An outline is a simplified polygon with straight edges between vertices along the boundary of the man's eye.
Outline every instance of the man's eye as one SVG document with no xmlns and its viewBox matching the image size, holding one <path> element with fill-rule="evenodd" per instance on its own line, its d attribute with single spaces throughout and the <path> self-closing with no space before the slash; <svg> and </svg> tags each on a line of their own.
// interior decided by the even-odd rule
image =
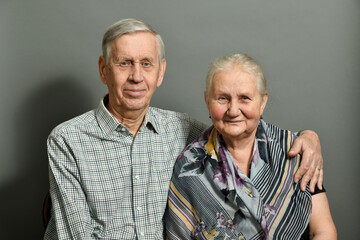
<svg viewBox="0 0 360 240">
<path fill-rule="evenodd" d="M 227 98 L 222 96 L 217 99 L 222 102 L 227 101 Z"/>
<path fill-rule="evenodd" d="M 150 67 L 152 64 L 149 62 L 144 62 L 141 64 L 145 67 Z"/>
<path fill-rule="evenodd" d="M 122 62 L 121 61 L 119 65 L 122 66 L 128 66 L 129 64 L 129 62 L 125 61 Z"/>
</svg>

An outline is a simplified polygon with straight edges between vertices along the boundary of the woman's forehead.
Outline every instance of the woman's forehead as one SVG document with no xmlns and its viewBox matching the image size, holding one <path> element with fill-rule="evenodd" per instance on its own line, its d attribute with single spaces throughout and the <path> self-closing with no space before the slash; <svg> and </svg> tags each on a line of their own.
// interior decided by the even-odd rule
<svg viewBox="0 0 360 240">
<path fill-rule="evenodd" d="M 249 73 L 239 70 L 232 70 L 228 71 L 221 71 L 215 74 L 213 78 L 212 86 L 212 90 L 219 91 L 224 91 L 228 90 L 233 91 L 237 90 L 238 91 L 247 91 L 256 89 L 257 91 L 257 83 L 256 78 L 249 74 Z"/>
</svg>

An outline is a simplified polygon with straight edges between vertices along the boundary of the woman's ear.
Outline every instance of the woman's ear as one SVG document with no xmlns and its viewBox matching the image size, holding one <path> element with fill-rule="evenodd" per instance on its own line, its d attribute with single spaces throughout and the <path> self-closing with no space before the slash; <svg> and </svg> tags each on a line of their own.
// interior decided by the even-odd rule
<svg viewBox="0 0 360 240">
<path fill-rule="evenodd" d="M 204 100 L 206 104 L 207 106 L 208 104 L 208 95 L 206 89 L 204 92 Z"/>
<path fill-rule="evenodd" d="M 261 105 L 260 108 L 261 108 L 260 111 L 260 115 L 262 115 L 266 106 L 268 98 L 268 93 L 265 93 L 262 97 Z"/>
</svg>

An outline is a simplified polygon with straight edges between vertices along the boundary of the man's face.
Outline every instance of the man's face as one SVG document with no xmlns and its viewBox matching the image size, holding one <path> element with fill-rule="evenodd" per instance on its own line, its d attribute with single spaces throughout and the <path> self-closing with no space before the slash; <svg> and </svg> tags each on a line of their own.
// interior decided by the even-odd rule
<svg viewBox="0 0 360 240">
<path fill-rule="evenodd" d="M 108 110 L 117 116 L 127 117 L 124 114 L 134 111 L 142 112 L 147 110 L 149 106 L 151 98 L 157 87 L 161 86 L 166 65 L 165 59 L 162 59 L 162 64 L 159 63 L 158 48 L 155 36 L 149 32 L 136 32 L 123 35 L 111 43 L 111 51 L 108 65 L 105 63 L 105 59 L 101 56 L 99 60 L 99 66 L 100 76 L 103 82 L 107 85 L 109 93 L 109 99 Z"/>
</svg>

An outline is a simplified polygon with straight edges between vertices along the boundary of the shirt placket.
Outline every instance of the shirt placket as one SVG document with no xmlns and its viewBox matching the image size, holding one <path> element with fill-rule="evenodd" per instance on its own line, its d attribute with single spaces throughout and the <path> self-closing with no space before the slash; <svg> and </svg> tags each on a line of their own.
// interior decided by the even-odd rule
<svg viewBox="0 0 360 240">
<path fill-rule="evenodd" d="M 132 148 L 131 152 L 132 170 L 133 196 L 133 202 L 134 220 L 136 228 L 137 239 L 145 239 L 146 235 L 147 207 L 146 200 L 148 193 L 148 188 L 146 187 L 149 177 L 149 159 L 145 157 L 149 155 L 144 150 L 143 144 L 148 142 L 143 138 L 142 132 L 138 132 L 137 136 L 134 139 Z"/>
</svg>

